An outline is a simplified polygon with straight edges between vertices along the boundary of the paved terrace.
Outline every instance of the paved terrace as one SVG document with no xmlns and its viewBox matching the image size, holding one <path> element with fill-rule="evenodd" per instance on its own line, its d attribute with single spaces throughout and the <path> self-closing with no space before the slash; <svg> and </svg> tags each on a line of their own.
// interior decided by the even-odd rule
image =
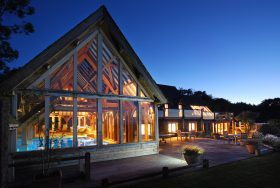
<svg viewBox="0 0 280 188">
<path fill-rule="evenodd" d="M 245 146 L 234 145 L 233 143 L 229 144 L 220 140 L 216 140 L 203 138 L 198 138 L 193 141 L 177 141 L 176 137 L 171 139 L 167 139 L 167 143 L 160 143 L 160 154 L 145 156 L 123 159 L 92 163 L 91 166 L 91 182 L 85 182 L 78 178 L 78 167 L 75 165 L 62 168 L 63 176 L 64 174 L 63 186 L 68 188 L 73 187 L 92 187 L 99 186 L 103 178 L 108 178 L 110 182 L 113 182 L 131 179 L 150 174 L 161 172 L 162 167 L 166 166 L 170 169 L 187 166 L 187 165 L 181 153 L 181 148 L 187 144 L 193 144 L 201 147 L 205 150 L 205 154 L 201 157 L 204 158 L 209 159 L 210 166 L 212 166 L 248 158 L 254 156 L 247 153 Z M 32 175 L 27 178 L 17 178 L 25 181 L 32 180 Z M 26 174 L 27 171 L 23 172 L 19 172 L 16 174 Z M 29 171 L 29 173 L 35 173 L 30 171 Z"/>
<path fill-rule="evenodd" d="M 245 146 L 236 145 L 232 143 L 225 142 L 220 140 L 216 140 L 203 138 L 198 138 L 193 141 L 177 141 L 177 138 L 172 138 L 171 140 L 167 138 L 167 143 L 160 143 L 160 153 L 157 155 L 153 155 L 138 157 L 109 161 L 93 163 L 92 166 L 92 180 L 91 185 L 100 185 L 102 178 L 108 178 L 110 182 L 120 181 L 134 178 L 148 174 L 159 172 L 162 170 L 162 167 L 167 166 L 169 169 L 186 166 L 187 165 L 181 153 L 181 149 L 184 145 L 188 144 L 192 144 L 197 145 L 205 149 L 205 154 L 201 157 L 204 158 L 209 159 L 210 166 L 218 165 L 248 158 L 254 156 L 249 154 L 246 150 Z"/>
</svg>

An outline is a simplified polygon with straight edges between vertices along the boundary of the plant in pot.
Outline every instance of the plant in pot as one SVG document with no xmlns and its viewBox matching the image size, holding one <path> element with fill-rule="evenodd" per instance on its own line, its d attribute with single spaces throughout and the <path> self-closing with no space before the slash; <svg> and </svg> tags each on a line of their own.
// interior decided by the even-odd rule
<svg viewBox="0 0 280 188">
<path fill-rule="evenodd" d="M 183 154 L 186 161 L 188 165 L 191 165 L 197 163 L 198 161 L 199 156 L 204 153 L 204 150 L 201 148 L 197 146 L 189 145 L 187 145 L 183 147 Z"/>
<path fill-rule="evenodd" d="M 259 141 L 258 140 L 250 139 L 248 140 L 247 140 L 245 144 L 246 146 L 247 151 L 251 154 L 254 154 L 256 149 L 258 149 Z"/>
<path fill-rule="evenodd" d="M 32 186 L 35 187 L 39 187 L 43 188 L 46 187 L 59 188 L 61 187 L 62 173 L 60 169 L 51 169 L 50 166 L 54 159 L 53 154 L 54 156 L 55 148 L 59 148 L 59 143 L 62 143 L 63 134 L 58 138 L 53 135 L 53 134 L 49 136 L 41 136 L 42 134 L 42 130 L 41 128 L 41 132 L 39 135 L 39 147 L 41 150 L 41 168 L 42 166 L 41 172 L 35 175 L 33 179 L 33 183 Z M 39 121 L 38 124 L 39 126 Z"/>
</svg>

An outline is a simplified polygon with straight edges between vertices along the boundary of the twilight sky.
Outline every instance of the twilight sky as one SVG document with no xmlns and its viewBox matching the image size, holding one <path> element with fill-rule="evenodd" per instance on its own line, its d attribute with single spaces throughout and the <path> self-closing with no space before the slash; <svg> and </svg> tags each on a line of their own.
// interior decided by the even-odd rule
<svg viewBox="0 0 280 188">
<path fill-rule="evenodd" d="M 98 8 L 104 4 L 121 30 L 153 77 L 159 83 L 197 90 L 204 90 L 216 97 L 222 97 L 234 102 L 244 102 L 256 104 L 267 98 L 280 97 L 280 1 L 276 0 L 184 0 L 138 0 L 103 0 L 33 0 L 32 3 L 37 13 L 28 19 L 34 24 L 35 32 L 29 36 L 13 36 L 12 45 L 20 51 L 20 58 L 11 64 L 12 67 L 22 66 Z M 12 20 L 8 17 L 7 22 Z"/>
</svg>

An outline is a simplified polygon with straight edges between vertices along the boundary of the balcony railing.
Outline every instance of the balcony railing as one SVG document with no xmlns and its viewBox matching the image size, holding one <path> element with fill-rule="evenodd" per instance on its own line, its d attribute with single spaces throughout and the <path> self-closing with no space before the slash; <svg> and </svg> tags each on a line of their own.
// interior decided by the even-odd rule
<svg viewBox="0 0 280 188">
<path fill-rule="evenodd" d="M 184 110 L 184 117 L 187 118 L 201 118 L 201 110 Z"/>
<path fill-rule="evenodd" d="M 181 118 L 184 112 L 184 117 L 185 119 L 192 118 L 197 118 L 197 119 L 202 117 L 201 110 L 184 110 L 182 111 L 178 109 L 168 109 L 164 110 L 159 110 L 158 113 L 158 117 L 163 118 L 161 117 L 174 118 Z M 232 113 L 216 112 L 203 112 L 203 119 L 208 120 L 213 120 L 216 118 L 223 117 L 224 119 L 224 116 L 228 117 L 229 116 L 233 116 L 233 114 Z M 228 115 L 225 115 L 226 113 Z"/>
<path fill-rule="evenodd" d="M 212 112 L 203 112 L 203 119 L 207 119 L 212 120 L 214 119 L 214 113 Z"/>
</svg>

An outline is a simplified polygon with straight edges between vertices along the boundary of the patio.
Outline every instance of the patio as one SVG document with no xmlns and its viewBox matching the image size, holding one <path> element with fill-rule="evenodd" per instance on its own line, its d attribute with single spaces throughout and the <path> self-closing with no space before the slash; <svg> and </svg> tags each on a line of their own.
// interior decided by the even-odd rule
<svg viewBox="0 0 280 188">
<path fill-rule="evenodd" d="M 234 143 L 229 144 L 220 140 L 216 140 L 204 138 L 197 138 L 193 141 L 178 141 L 176 137 L 169 139 L 168 138 L 166 143 L 160 143 L 160 150 L 159 154 L 115 160 L 92 163 L 91 166 L 91 182 L 86 182 L 77 177 L 79 176 L 77 165 L 65 167 L 62 168 L 63 176 L 63 187 L 77 187 L 78 185 L 84 187 L 96 187 L 100 186 L 102 179 L 107 178 L 109 181 L 114 183 L 129 180 L 139 180 L 138 177 L 149 177 L 155 174 L 161 175 L 162 167 L 167 167 L 170 169 L 185 167 L 186 163 L 181 153 L 181 148 L 187 144 L 193 144 L 201 147 L 205 150 L 205 154 L 201 157 L 204 158 L 209 159 L 210 166 L 213 166 L 240 160 L 252 157 L 253 155 L 248 154 L 245 147 L 233 144 Z M 18 171 L 18 174 L 25 176 L 18 179 L 21 182 L 25 182 L 26 186 L 30 185 L 28 179 L 32 180 L 32 172 L 26 173 L 27 171 L 22 172 Z"/>
<path fill-rule="evenodd" d="M 204 158 L 209 159 L 210 166 L 214 166 L 231 162 L 241 160 L 252 157 L 253 155 L 248 154 L 245 147 L 243 146 L 232 144 L 234 143 L 229 144 L 220 140 L 216 140 L 204 138 L 197 138 L 193 141 L 178 141 L 175 137 L 171 139 L 168 139 L 166 143 L 160 143 L 160 151 L 158 155 L 151 155 L 131 158 L 108 161 L 102 162 L 92 163 L 92 172 L 91 176 L 92 180 L 89 184 L 89 186 L 96 186 L 100 185 L 102 179 L 107 178 L 111 182 L 119 182 L 127 180 L 145 176 L 149 177 L 149 174 L 159 173 L 165 165 L 170 169 L 186 166 L 186 162 L 181 154 L 181 148 L 186 144 L 193 144 L 197 145 L 201 147 L 205 150 L 205 154 L 201 157 Z M 68 182 L 75 187 L 76 183 L 73 184 Z"/>
<path fill-rule="evenodd" d="M 182 147 L 187 144 L 188 145 L 192 145 L 190 144 L 196 145 L 202 147 L 205 151 L 205 152 L 201 157 L 201 159 L 209 159 L 209 162 L 210 166 L 215 166 L 221 164 L 228 163 L 234 161 L 242 160 L 254 156 L 250 154 L 249 154 L 244 146 L 237 145 L 232 142 L 230 143 L 226 142 L 228 141 L 210 139 L 208 138 L 198 138 L 190 140 L 185 141 L 181 141 L 174 137 L 174 138 L 169 139 L 168 138 L 166 143 L 160 143 L 160 154 L 172 157 L 179 159 L 184 160 L 184 158 L 180 152 Z"/>
</svg>

